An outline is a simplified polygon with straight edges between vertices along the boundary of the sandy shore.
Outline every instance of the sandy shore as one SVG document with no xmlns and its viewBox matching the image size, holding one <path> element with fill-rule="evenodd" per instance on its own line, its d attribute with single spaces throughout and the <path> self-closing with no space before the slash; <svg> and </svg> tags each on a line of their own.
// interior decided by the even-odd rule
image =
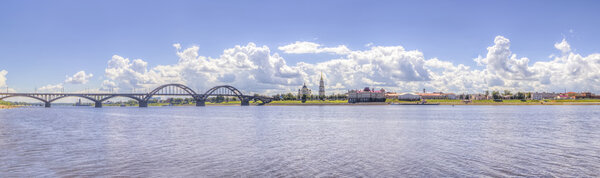
<svg viewBox="0 0 600 178">
<path fill-rule="evenodd" d="M 0 109 L 6 109 L 15 108 L 19 106 L 7 105 L 0 105 Z"/>
</svg>

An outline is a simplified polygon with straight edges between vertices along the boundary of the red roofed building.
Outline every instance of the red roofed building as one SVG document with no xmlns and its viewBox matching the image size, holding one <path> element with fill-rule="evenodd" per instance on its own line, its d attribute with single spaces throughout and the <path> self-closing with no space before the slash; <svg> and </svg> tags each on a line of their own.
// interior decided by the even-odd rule
<svg viewBox="0 0 600 178">
<path fill-rule="evenodd" d="M 385 89 L 375 90 L 370 89 L 369 87 L 366 87 L 362 90 L 352 90 L 348 91 L 348 103 L 367 102 L 385 102 L 386 98 L 385 97 L 385 93 L 386 95 Z"/>
</svg>

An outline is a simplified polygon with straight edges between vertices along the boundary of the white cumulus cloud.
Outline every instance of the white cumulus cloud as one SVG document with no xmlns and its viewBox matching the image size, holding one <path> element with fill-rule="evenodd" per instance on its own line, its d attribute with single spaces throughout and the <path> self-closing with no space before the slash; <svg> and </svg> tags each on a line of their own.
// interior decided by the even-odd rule
<svg viewBox="0 0 600 178">
<path fill-rule="evenodd" d="M 41 87 L 37 89 L 37 92 L 48 92 L 52 93 L 57 92 L 61 92 L 64 87 L 62 83 L 61 84 L 57 84 L 53 85 L 51 84 L 44 86 Z"/>
<path fill-rule="evenodd" d="M 93 77 L 93 74 L 86 74 L 86 72 L 84 71 L 80 71 L 71 76 L 67 76 L 65 81 L 64 81 L 65 83 L 76 84 L 86 84 L 89 80 L 89 79 Z"/>
<path fill-rule="evenodd" d="M 285 53 L 294 54 L 320 53 L 326 53 L 343 54 L 347 54 L 351 52 L 352 51 L 345 46 L 344 45 L 340 45 L 336 47 L 321 47 L 321 45 L 313 42 L 299 41 L 297 41 L 294 43 L 283 46 L 277 48 Z"/>
<path fill-rule="evenodd" d="M 522 58 L 517 58 L 515 53 L 514 55 L 510 50 L 510 40 L 502 36 L 497 36 L 494 41 L 494 45 L 487 48 L 488 50 L 487 56 L 484 58 L 480 57 L 474 60 L 479 64 L 485 65 L 488 73 L 492 75 L 500 76 L 504 78 L 516 80 L 529 80 L 535 73 L 528 67 L 529 59 L 524 57 Z"/>
<path fill-rule="evenodd" d="M 554 44 L 555 48 L 559 50 L 563 53 L 567 53 L 571 51 L 571 47 L 570 46 L 567 42 L 566 39 L 563 39 L 562 42 L 558 43 L 556 43 Z"/>
<path fill-rule="evenodd" d="M 8 72 L 5 70 L 1 70 L 0 73 L 0 87 L 5 87 L 6 85 L 6 80 L 7 80 L 6 76 Z"/>
</svg>

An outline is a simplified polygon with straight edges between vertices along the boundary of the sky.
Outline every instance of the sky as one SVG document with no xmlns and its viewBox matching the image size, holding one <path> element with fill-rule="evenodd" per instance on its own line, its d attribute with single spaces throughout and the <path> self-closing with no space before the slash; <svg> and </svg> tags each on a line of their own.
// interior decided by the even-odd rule
<svg viewBox="0 0 600 178">
<path fill-rule="evenodd" d="M 561 92 L 565 90 L 600 92 L 600 45 L 598 1 L 376 1 L 159 1 L 19 1 L 8 0 L 0 2 L 0 89 L 15 92 L 143 91 L 167 83 L 182 83 L 202 92 L 216 85 L 226 84 L 234 86 L 245 92 L 267 94 L 294 92 L 304 83 L 316 91 L 321 73 L 324 77 L 328 94 L 341 93 L 347 90 L 368 87 L 384 88 L 396 92 L 436 91 L 462 93 L 476 93 L 489 90 L 536 91 Z"/>
</svg>

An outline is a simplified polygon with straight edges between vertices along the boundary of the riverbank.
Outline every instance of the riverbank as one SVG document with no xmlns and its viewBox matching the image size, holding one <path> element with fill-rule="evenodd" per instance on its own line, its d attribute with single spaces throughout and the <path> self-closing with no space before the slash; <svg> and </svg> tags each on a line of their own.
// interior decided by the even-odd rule
<svg viewBox="0 0 600 178">
<path fill-rule="evenodd" d="M 522 106 L 529 105 L 600 105 L 600 100 L 560 100 L 540 101 L 530 100 L 526 101 L 516 100 L 505 100 L 502 102 L 496 102 L 492 100 L 474 100 L 469 102 L 465 102 L 461 100 L 428 100 L 427 104 L 452 105 L 524 105 Z M 308 101 L 304 103 L 300 101 L 273 101 L 270 103 L 264 104 L 264 106 L 353 106 L 376 105 L 404 104 L 409 105 L 414 105 L 418 103 L 415 101 L 398 101 L 376 102 L 354 103 L 349 103 L 343 100 L 323 101 L 314 100 L 316 101 Z M 169 103 L 150 103 L 148 107 L 176 107 L 183 106 L 196 107 L 195 103 L 169 105 Z M 231 102 L 213 103 L 207 102 L 205 106 L 239 106 L 242 104 L 238 101 L 229 101 Z M 0 109 L 7 109 L 21 107 L 17 105 L 0 105 Z M 103 104 L 103 107 L 120 107 L 120 104 Z M 261 102 L 250 102 L 250 106 L 263 106 Z M 129 104 L 124 107 L 138 107 L 138 104 Z M 93 105 L 89 106 L 93 108 Z"/>
<path fill-rule="evenodd" d="M 362 103 L 328 103 L 324 102 L 322 103 L 269 103 L 265 105 L 268 106 L 309 106 L 326 105 L 387 105 L 390 103 L 380 102 Z"/>
<path fill-rule="evenodd" d="M 15 108 L 19 106 L 11 105 L 0 105 L 0 109 L 6 109 Z"/>
<path fill-rule="evenodd" d="M 498 102 L 491 100 L 474 100 L 466 102 L 462 100 L 427 100 L 427 103 L 433 103 L 443 105 L 600 105 L 600 100 L 546 100 L 542 101 L 536 100 L 527 100 L 523 101 L 519 100 L 505 100 Z M 415 103 L 417 102 L 411 101 L 392 101 L 389 103 Z"/>
<path fill-rule="evenodd" d="M 523 101 L 519 100 L 503 100 L 502 102 L 498 102 L 491 100 L 474 100 L 467 102 L 460 100 L 427 100 L 427 103 L 431 104 L 448 105 L 600 105 L 600 100 L 591 100 L 546 100 L 542 101 L 538 100 L 527 100 Z M 388 105 L 393 103 L 400 104 L 415 104 L 419 102 L 415 101 L 409 101 L 389 100 L 385 102 L 358 103 L 348 103 L 347 100 L 320 101 L 306 101 L 306 103 L 302 103 L 301 101 L 274 101 L 270 103 L 266 104 L 266 106 L 304 106 L 327 105 Z"/>
</svg>

